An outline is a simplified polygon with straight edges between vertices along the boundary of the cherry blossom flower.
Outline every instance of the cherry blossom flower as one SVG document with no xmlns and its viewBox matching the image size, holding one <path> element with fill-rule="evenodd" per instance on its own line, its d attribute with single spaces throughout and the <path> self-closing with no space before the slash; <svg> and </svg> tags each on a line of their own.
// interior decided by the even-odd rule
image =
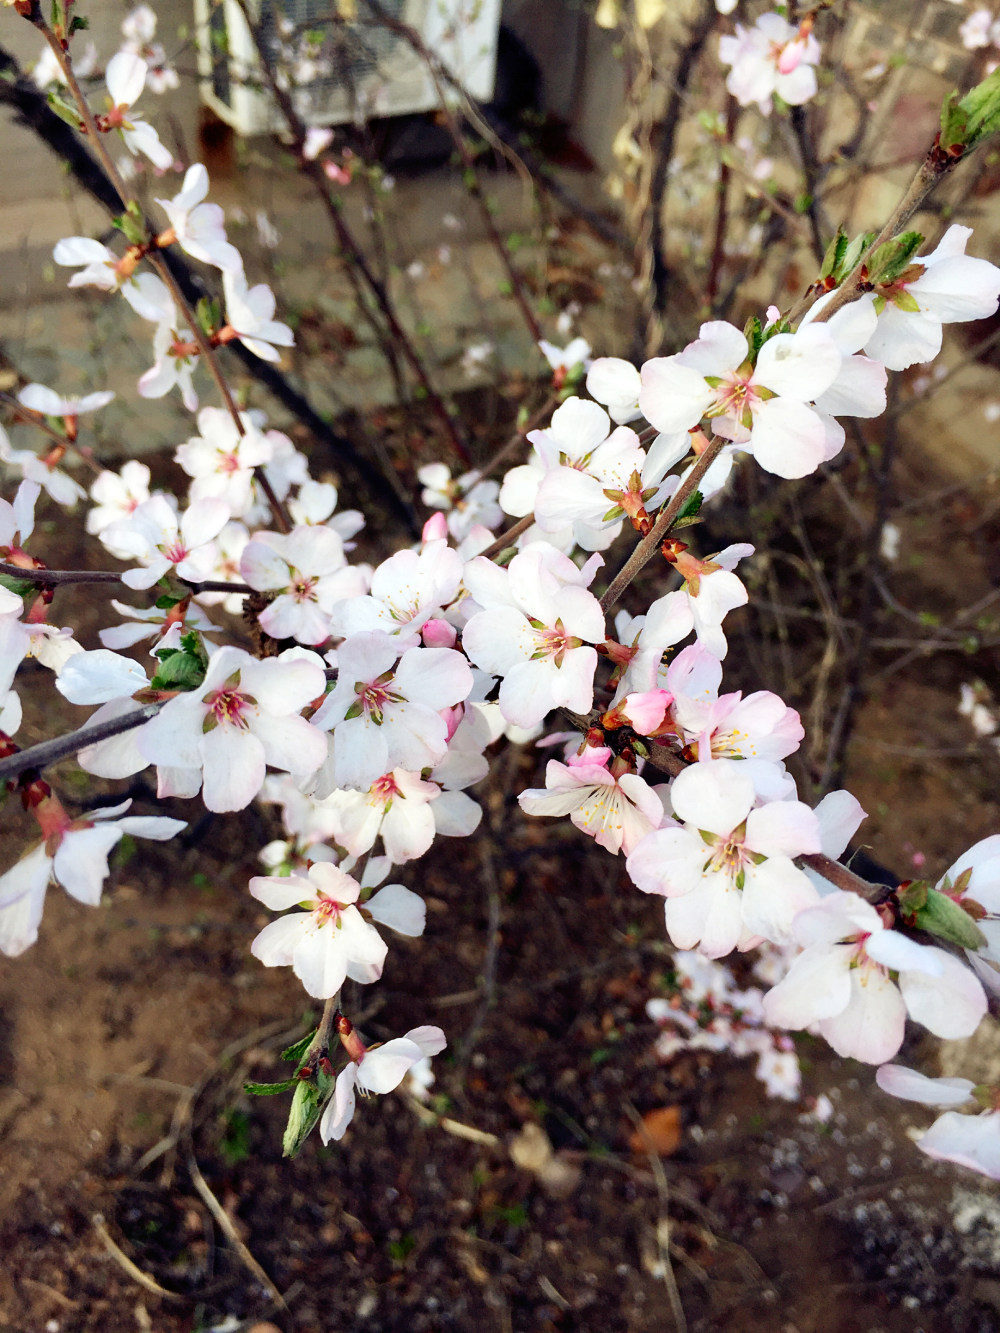
<svg viewBox="0 0 1000 1333">
<path fill-rule="evenodd" d="M 225 501 L 233 518 L 241 517 L 249 511 L 253 500 L 253 469 L 270 461 L 272 454 L 271 442 L 245 415 L 241 417 L 242 435 L 228 410 L 206 406 L 198 413 L 197 422 L 199 434 L 178 446 L 174 455 L 175 460 L 193 480 L 190 491 L 192 502 L 212 497 Z"/>
<path fill-rule="evenodd" d="M 90 497 L 95 503 L 95 507 L 88 511 L 86 519 L 86 531 L 92 535 L 98 535 L 113 522 L 129 518 L 141 502 L 149 499 L 150 470 L 146 465 L 134 460 L 129 460 L 123 464 L 120 473 L 103 470 L 91 486 Z"/>
<path fill-rule="evenodd" d="M 312 997 L 325 1000 L 337 994 L 347 977 L 364 984 L 380 978 L 388 947 L 366 916 L 413 936 L 423 934 L 424 905 L 417 895 L 399 885 L 388 886 L 373 897 L 361 913 L 357 905 L 362 885 L 338 867 L 323 861 L 310 866 L 306 876 L 252 877 L 249 886 L 251 894 L 275 912 L 301 905 L 309 910 L 287 914 L 264 928 L 251 943 L 251 953 L 267 966 L 289 966 Z"/>
<path fill-rule="evenodd" d="M 591 348 L 586 339 L 577 336 L 565 348 L 561 348 L 543 339 L 538 341 L 538 346 L 553 372 L 553 380 L 557 387 L 561 387 L 569 375 L 578 368 L 585 371 L 589 367 Z"/>
<path fill-rule="evenodd" d="M 210 498 L 194 501 L 179 519 L 163 496 L 155 495 L 137 506 L 130 517 L 110 524 L 98 535 L 102 543 L 122 558 L 135 558 L 142 562 L 143 568 L 126 570 L 121 579 L 127 586 L 137 589 L 150 587 L 171 570 L 180 578 L 200 581 L 206 577 L 216 555 L 212 541 L 230 517 L 228 506 L 221 500 Z"/>
<path fill-rule="evenodd" d="M 726 81 L 726 88 L 742 106 L 757 105 L 763 115 L 769 115 L 772 109 L 772 95 L 777 94 L 787 105 L 800 106 L 815 96 L 817 89 L 815 69 L 821 58 L 820 45 L 812 34 L 794 26 L 775 12 L 759 16 L 754 28 L 748 29 L 737 23 L 735 36 L 720 37 L 719 54 L 722 64 L 732 66 Z"/>
<path fill-rule="evenodd" d="M 399 767 L 415 773 L 434 766 L 446 754 L 449 728 L 440 711 L 466 700 L 472 688 L 472 672 L 461 653 L 447 648 L 411 648 L 402 652 L 399 640 L 378 630 L 349 636 L 337 650 L 338 682 L 313 718 L 317 726 L 333 730 L 332 770 L 334 786 L 368 791 L 377 778 Z"/>
<path fill-rule="evenodd" d="M 396 553 L 373 570 L 370 595 L 354 597 L 337 605 L 333 613 L 333 629 L 339 636 L 377 629 L 407 639 L 414 639 L 427 621 L 436 616 L 455 598 L 462 579 L 463 562 L 458 552 L 448 547 L 446 539 L 425 540 L 419 551 L 405 550 Z"/>
<path fill-rule="evenodd" d="M 53 261 L 61 266 L 79 268 L 79 272 L 73 274 L 68 284 L 70 288 L 92 285 L 108 291 L 114 291 L 130 276 L 134 265 L 127 265 L 109 248 L 98 241 L 85 237 L 70 237 L 59 240 L 53 250 Z"/>
<path fill-rule="evenodd" d="M 324 1110 L 320 1123 L 320 1134 L 324 1143 L 341 1140 L 354 1115 L 357 1089 L 364 1095 L 372 1093 L 383 1094 L 394 1090 L 413 1067 L 426 1058 L 438 1054 L 447 1044 L 444 1034 L 438 1027 L 425 1026 L 409 1030 L 403 1037 L 393 1039 L 378 1047 L 362 1048 L 360 1058 L 350 1060 L 338 1076 L 333 1095 Z"/>
<path fill-rule="evenodd" d="M 275 346 L 288 347 L 294 345 L 294 334 L 286 324 L 273 320 L 277 302 L 271 289 L 264 283 L 249 288 L 242 268 L 237 272 L 223 271 L 222 278 L 225 297 L 227 322 L 243 345 L 261 359 L 276 362 L 280 360 L 280 354 L 275 350 Z"/>
<path fill-rule="evenodd" d="M 157 23 L 157 18 L 153 10 L 146 4 L 141 4 L 127 14 L 121 25 L 123 39 L 122 49 L 140 55 L 147 62 L 147 85 L 156 95 L 179 87 L 179 74 L 167 61 L 162 45 L 153 41 Z"/>
<path fill-rule="evenodd" d="M 583 714 L 592 706 L 597 654 L 593 645 L 604 638 L 604 614 L 598 601 L 586 588 L 597 570 L 591 561 L 583 572 L 547 543 L 535 543 L 516 555 L 505 571 L 481 556 L 466 565 L 465 586 L 482 610 L 470 618 L 463 632 L 463 646 L 470 659 L 481 668 L 503 678 L 498 699 L 504 718 L 522 727 L 536 726 L 551 709 L 562 706 Z"/>
<path fill-rule="evenodd" d="M 54 463 L 47 462 L 46 458 L 30 450 L 20 450 L 13 447 L 5 430 L 0 425 L 0 461 L 18 469 L 25 480 L 36 484 L 56 502 L 70 509 L 87 494 L 78 483 Z"/>
<path fill-rule="evenodd" d="M 199 362 L 200 354 L 189 329 L 177 326 L 171 322 L 158 323 L 154 334 L 153 345 L 154 365 L 140 376 L 137 386 L 140 397 L 154 399 L 166 396 L 175 387 L 179 388 L 184 406 L 190 413 L 198 410 L 199 398 L 193 383 L 193 376 Z"/>
<path fill-rule="evenodd" d="M 693 765 L 675 777 L 670 789 L 670 805 L 683 826 L 662 827 L 647 836 L 627 859 L 628 874 L 642 891 L 664 895 L 667 931 L 678 948 L 698 948 L 712 959 L 753 946 L 763 938 L 779 944 L 787 941 L 795 914 L 819 901 L 816 891 L 790 858 L 820 849 L 819 829 L 815 814 L 801 802 L 777 800 L 755 807 L 757 792 L 742 763 L 730 760 L 714 760 Z"/>
<path fill-rule="evenodd" d="M 728 646 L 721 623 L 729 612 L 747 603 L 748 595 L 743 584 L 733 571 L 738 562 L 754 553 L 754 547 L 746 543 L 739 543 L 728 546 L 705 562 L 688 553 L 682 542 L 667 542 L 672 548 L 671 559 L 685 580 L 681 592 L 687 599 L 694 630 L 700 642 L 721 661 L 727 654 Z"/>
<path fill-rule="evenodd" d="M 113 391 L 100 391 L 80 397 L 64 397 L 42 384 L 32 383 L 25 386 L 18 394 L 18 400 L 26 407 L 47 416 L 66 419 L 68 423 L 75 420 L 79 415 L 100 409 L 114 399 L 115 395 Z"/>
<path fill-rule="evenodd" d="M 148 68 L 144 60 L 132 52 L 120 51 L 108 62 L 105 76 L 112 109 L 106 119 L 112 127 L 119 129 L 130 153 L 145 155 L 159 170 L 167 170 L 173 163 L 173 153 L 162 144 L 155 129 L 132 109 L 140 96 L 146 83 Z"/>
<path fill-rule="evenodd" d="M 574 826 L 595 839 L 596 843 L 615 855 L 622 849 L 628 856 L 645 836 L 660 826 L 664 818 L 663 803 L 655 790 L 636 774 L 626 772 L 614 777 L 607 766 L 612 751 L 599 749 L 587 752 L 566 764 L 553 760 L 546 765 L 545 789 L 526 789 L 519 794 L 518 803 L 526 814 L 538 816 L 569 815 Z"/>
<path fill-rule="evenodd" d="M 478 827 L 482 816 L 481 808 L 460 790 L 444 792 L 438 782 L 422 780 L 417 774 L 397 769 L 379 778 L 366 793 L 340 792 L 340 818 L 335 839 L 353 855 L 362 856 L 381 837 L 385 851 L 393 863 L 401 864 L 421 856 L 428 850 L 435 836 L 468 836 Z"/>
<path fill-rule="evenodd" d="M 990 991 L 1000 994 L 1000 835 L 992 835 L 978 842 L 959 857 L 936 886 L 938 891 L 956 899 L 960 904 L 968 900 L 983 908 L 986 915 L 980 919 L 977 911 L 976 923 L 986 939 L 986 945 L 977 951 L 966 951 L 973 969 Z"/>
<path fill-rule="evenodd" d="M 78 901 L 92 907 L 99 904 L 104 881 L 109 873 L 108 856 L 125 835 L 162 841 L 170 839 L 187 826 L 184 821 L 156 816 L 122 816 L 132 803 L 128 800 L 118 806 L 89 811 L 86 817 L 70 820 L 56 801 L 43 828 L 46 840 L 0 877 L 0 953 L 18 957 L 37 940 L 48 884 L 55 881 Z"/>
<path fill-rule="evenodd" d="M 276 594 L 260 614 L 260 623 L 267 633 L 278 639 L 293 638 L 301 643 L 311 645 L 322 643 L 331 636 L 331 618 L 334 606 L 345 599 L 361 596 L 367 589 L 367 577 L 363 569 L 346 565 L 341 538 L 330 528 L 319 526 L 302 526 L 287 534 L 260 532 L 244 547 L 240 557 L 240 571 L 244 581 L 256 590 Z"/>
<path fill-rule="evenodd" d="M 934 251 L 915 260 L 899 279 L 888 287 L 877 289 L 876 308 L 882 304 L 874 334 L 865 342 L 864 351 L 890 369 L 901 371 L 915 364 L 931 361 L 941 349 L 943 324 L 986 318 L 995 313 L 1000 295 L 1000 269 L 986 260 L 966 256 L 965 248 L 973 233 L 971 228 L 952 225 Z"/>
<path fill-rule="evenodd" d="M 173 696 L 137 736 L 137 746 L 149 763 L 202 771 L 203 801 L 210 811 L 242 810 L 261 788 L 267 765 L 304 777 L 317 770 L 326 756 L 326 739 L 319 730 L 299 715 L 306 705 L 322 695 L 326 684 L 321 659 L 300 649 L 259 661 L 237 647 L 225 645 L 211 657 L 203 683 L 194 690 Z"/>
<path fill-rule="evenodd" d="M 986 995 L 973 973 L 950 954 L 937 947 L 922 945 L 887 927 L 878 911 L 853 893 L 836 891 L 798 915 L 792 926 L 793 935 L 804 951 L 793 962 L 786 977 L 765 996 L 764 1005 L 770 1023 L 795 1030 L 814 1024 L 837 1053 L 877 1065 L 892 1059 L 902 1043 L 907 1013 L 938 1036 L 954 1040 L 972 1035 L 986 1010 Z"/>
<path fill-rule="evenodd" d="M 238 250 L 227 241 L 224 224 L 224 212 L 219 205 L 204 202 L 209 188 L 209 178 L 204 166 L 197 162 L 186 171 L 181 191 L 171 200 L 156 199 L 157 203 L 165 210 L 170 222 L 170 229 L 157 238 L 161 247 L 175 241 L 188 255 L 230 273 L 242 273 L 243 263 Z"/>
<path fill-rule="evenodd" d="M 497 501 L 500 486 L 495 482 L 482 479 L 478 471 L 469 472 L 452 480 L 449 467 L 442 463 L 432 463 L 419 468 L 417 476 L 424 488 L 420 498 L 426 506 L 446 511 L 448 532 L 458 541 L 463 541 L 477 524 L 494 529 L 503 519 L 503 511 Z"/>
<path fill-rule="evenodd" d="M 674 701 L 674 716 L 680 727 L 687 755 L 698 760 L 713 758 L 758 758 L 770 761 L 782 760 L 796 750 L 805 734 L 798 713 L 771 691 L 757 691 L 743 698 L 742 692 L 727 694 L 713 700 L 676 697 Z"/>
<path fill-rule="evenodd" d="M 41 490 L 40 485 L 36 482 L 25 480 L 20 483 L 12 503 L 0 498 L 0 548 L 4 548 L 9 556 L 13 552 L 21 550 L 33 532 L 35 521 L 34 508 Z"/>
<path fill-rule="evenodd" d="M 701 325 L 699 339 L 674 356 L 649 360 L 642 366 L 639 402 L 645 416 L 657 429 L 667 434 L 692 429 L 705 417 L 711 418 L 713 432 L 748 449 L 765 470 L 787 478 L 804 476 L 814 471 L 827 455 L 827 431 L 822 417 L 809 404 L 833 386 L 842 368 L 842 356 L 828 327 L 813 323 L 792 334 L 775 334 L 761 348 L 752 366 L 745 334 L 726 322 L 714 321 Z"/>
<path fill-rule="evenodd" d="M 130 647 L 146 638 L 160 639 L 172 626 L 183 623 L 185 629 L 193 629 L 202 634 L 209 632 L 219 633 L 219 627 L 212 623 L 193 601 L 181 605 L 179 618 L 177 605 L 166 608 L 157 607 L 139 608 L 111 599 L 110 604 L 113 609 L 126 618 L 126 623 L 101 629 L 97 635 L 104 647 L 115 650 Z"/>
</svg>

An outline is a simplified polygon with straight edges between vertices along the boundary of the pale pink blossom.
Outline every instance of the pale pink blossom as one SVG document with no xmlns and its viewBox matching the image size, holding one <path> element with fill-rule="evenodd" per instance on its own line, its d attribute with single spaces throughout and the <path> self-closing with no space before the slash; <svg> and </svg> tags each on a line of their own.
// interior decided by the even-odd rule
<svg viewBox="0 0 1000 1333">
<path fill-rule="evenodd" d="M 276 302 L 273 292 L 266 284 L 259 284 L 250 289 L 241 267 L 237 272 L 223 271 L 222 278 L 225 297 L 227 321 L 245 347 L 261 359 L 276 362 L 281 358 L 275 347 L 291 347 L 294 343 L 294 336 L 291 329 L 283 323 L 274 320 Z"/>
<path fill-rule="evenodd" d="M 140 57 L 129 51 L 119 51 L 108 63 L 105 76 L 112 109 L 109 117 L 120 131 L 130 154 L 144 154 L 159 170 L 167 170 L 173 163 L 173 153 L 162 144 L 155 129 L 132 109 L 142 93 L 148 75 L 148 67 Z"/>
<path fill-rule="evenodd" d="M 964 1166 L 993 1180 L 1000 1180 L 1000 1111 L 992 1110 L 976 1116 L 963 1115 L 954 1111 L 945 1112 L 917 1141 L 918 1148 L 930 1157 Z"/>
<path fill-rule="evenodd" d="M 253 469 L 270 461 L 272 454 L 271 442 L 246 416 L 241 417 L 242 434 L 238 429 L 230 413 L 223 408 L 205 407 L 198 413 L 197 422 L 199 433 L 177 447 L 173 458 L 193 480 L 189 491 L 192 502 L 212 497 L 225 501 L 233 518 L 240 518 L 248 512 L 253 500 Z"/>
<path fill-rule="evenodd" d="M 684 824 L 661 828 L 646 836 L 626 862 L 629 875 L 642 891 L 664 895 L 667 931 L 678 948 L 697 948 L 714 959 L 737 948 L 748 949 L 764 939 L 777 943 L 787 942 L 795 915 L 818 901 L 818 894 L 791 858 L 820 848 L 819 825 L 813 812 L 800 802 L 779 800 L 757 805 L 757 791 L 742 762 L 717 759 L 693 765 L 675 777 L 669 792 L 673 813 Z"/>
<path fill-rule="evenodd" d="M 655 790 L 641 777 L 631 772 L 613 776 L 597 751 L 593 753 L 591 762 L 563 764 L 553 760 L 546 765 L 545 789 L 526 789 L 519 794 L 518 803 L 526 814 L 537 816 L 569 816 L 574 826 L 595 839 L 596 843 L 615 855 L 622 850 L 628 855 L 645 836 L 660 826 L 664 818 L 663 803 Z"/>
<path fill-rule="evenodd" d="M 179 519 L 163 495 L 155 495 L 137 506 L 130 517 L 110 523 L 99 535 L 101 542 L 121 558 L 139 559 L 143 568 L 126 570 L 121 579 L 127 586 L 137 589 L 150 587 L 171 570 L 179 577 L 198 581 L 204 579 L 215 558 L 213 539 L 230 518 L 229 507 L 221 500 L 210 498 L 194 501 Z"/>
<path fill-rule="evenodd" d="M 605 406 L 612 420 L 619 425 L 625 425 L 642 416 L 638 401 L 641 384 L 640 372 L 630 362 L 614 357 L 601 357 L 593 361 L 588 372 L 586 383 L 587 392 L 599 403 Z"/>
<path fill-rule="evenodd" d="M 786 977 L 764 998 L 768 1021 L 793 1030 L 814 1024 L 837 1053 L 878 1065 L 892 1059 L 902 1043 L 907 1013 L 938 1036 L 954 1040 L 972 1035 L 986 1011 L 986 995 L 973 973 L 950 954 L 937 947 L 922 945 L 887 927 L 880 912 L 856 895 L 838 890 L 797 916 L 791 931 L 804 951 L 793 962 Z"/>
<path fill-rule="evenodd" d="M 95 503 L 86 516 L 86 531 L 92 535 L 98 535 L 113 522 L 130 517 L 139 504 L 149 499 L 150 470 L 147 466 L 135 460 L 129 460 L 122 465 L 120 473 L 103 470 L 92 485 L 90 491 L 90 497 Z"/>
<path fill-rule="evenodd" d="M 775 94 L 790 106 L 802 105 L 816 95 L 817 87 L 815 68 L 821 57 L 821 47 L 811 32 L 805 34 L 775 12 L 759 16 L 754 28 L 748 29 L 737 23 L 735 36 L 725 35 L 719 41 L 719 55 L 722 63 L 731 67 L 726 82 L 727 89 L 743 107 L 756 104 L 764 116 L 772 111 L 772 98 Z"/>
<path fill-rule="evenodd" d="M 320 1123 L 320 1134 L 324 1143 L 341 1140 L 353 1117 L 356 1104 L 356 1087 L 364 1095 L 374 1093 L 384 1094 L 395 1089 L 414 1066 L 428 1057 L 438 1054 L 447 1044 L 442 1030 L 436 1027 L 425 1026 L 409 1030 L 404 1037 L 392 1039 L 381 1046 L 364 1048 L 360 1060 L 351 1059 L 338 1076 L 334 1092 L 323 1113 Z"/>
<path fill-rule="evenodd" d="M 418 551 L 408 550 L 399 551 L 375 568 L 372 575 L 370 593 L 343 601 L 334 607 L 332 618 L 334 634 L 344 636 L 375 629 L 409 640 L 414 639 L 426 622 L 441 613 L 455 598 L 462 580 L 463 558 L 441 538 L 433 540 L 425 540 Z"/>
<path fill-rule="evenodd" d="M 299 649 L 260 661 L 238 648 L 226 644 L 211 657 L 203 683 L 195 689 L 172 697 L 141 731 L 135 742 L 149 763 L 202 772 L 203 800 L 209 811 L 242 810 L 259 791 L 268 765 L 304 777 L 318 769 L 326 755 L 326 740 L 321 731 L 299 715 L 305 706 L 324 694 L 325 676 L 319 657 Z"/>
<path fill-rule="evenodd" d="M 340 602 L 363 594 L 367 588 L 367 577 L 364 569 L 347 565 L 341 539 L 331 528 L 323 526 L 301 526 L 286 534 L 260 532 L 242 549 L 239 568 L 244 581 L 256 590 L 276 594 L 259 616 L 262 627 L 276 639 L 293 638 L 306 645 L 320 644 L 330 637 L 333 609 Z"/>
<path fill-rule="evenodd" d="M 224 213 L 219 205 L 204 202 L 209 188 L 209 178 L 204 166 L 197 162 L 186 171 L 181 191 L 171 200 L 159 199 L 155 201 L 166 211 L 175 240 L 186 253 L 225 272 L 241 273 L 243 265 L 239 251 L 227 241 L 224 224 Z"/>
<path fill-rule="evenodd" d="M 589 561 L 586 574 L 547 543 L 534 543 L 515 556 L 506 570 L 479 556 L 466 566 L 465 583 L 474 601 L 484 609 L 470 618 L 463 631 L 463 648 L 478 667 L 502 678 L 499 701 L 504 718 L 522 727 L 536 726 L 555 706 L 586 714 L 592 704 L 597 655 L 593 645 L 604 639 L 604 614 L 597 599 L 586 588 L 597 570 Z"/>
</svg>

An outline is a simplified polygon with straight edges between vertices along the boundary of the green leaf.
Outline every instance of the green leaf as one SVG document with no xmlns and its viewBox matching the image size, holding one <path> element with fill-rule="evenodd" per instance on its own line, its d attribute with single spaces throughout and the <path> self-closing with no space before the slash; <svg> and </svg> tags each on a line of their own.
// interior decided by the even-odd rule
<svg viewBox="0 0 1000 1333">
<path fill-rule="evenodd" d="M 923 235 L 916 231 L 908 231 L 897 235 L 881 245 L 868 257 L 867 265 L 871 282 L 875 284 L 892 283 L 908 268 L 914 255 L 924 239 Z"/>
<path fill-rule="evenodd" d="M 50 92 L 47 99 L 50 109 L 64 122 L 78 131 L 81 127 L 81 120 L 78 112 L 64 101 L 58 94 Z"/>
<path fill-rule="evenodd" d="M 988 941 L 973 919 L 958 902 L 931 888 L 927 895 L 926 906 L 916 912 L 916 926 L 963 948 L 977 950 L 986 946 Z"/>
<path fill-rule="evenodd" d="M 296 1078 L 291 1078 L 280 1082 L 266 1083 L 248 1081 L 243 1084 L 243 1089 L 247 1094 L 257 1096 L 268 1096 L 283 1093 L 297 1086 L 301 1081 Z"/>
<path fill-rule="evenodd" d="M 197 688 L 205 679 L 205 666 L 200 659 L 187 652 L 164 650 L 160 666 L 149 685 L 154 689 L 168 689 L 191 690 Z"/>
<path fill-rule="evenodd" d="M 994 71 L 965 95 L 953 110 L 950 119 L 954 121 L 956 111 L 965 115 L 964 132 L 960 138 L 954 138 L 947 146 L 952 147 L 960 143 L 967 149 L 976 145 L 979 141 L 1000 128 L 1000 69 Z M 945 108 L 942 112 L 942 132 L 945 128 Z M 954 134 L 954 124 L 951 129 Z"/>
<path fill-rule="evenodd" d="M 294 1094 L 283 1139 L 283 1154 L 288 1157 L 296 1157 L 309 1134 L 319 1121 L 325 1103 L 333 1086 L 334 1079 L 317 1070 L 315 1083 L 312 1079 L 299 1081 Z"/>
<path fill-rule="evenodd" d="M 20 579 L 13 575 L 0 574 L 0 586 L 12 592 L 19 597 L 27 597 L 40 586 L 28 580 Z"/>
<path fill-rule="evenodd" d="M 699 514 L 701 508 L 703 503 L 703 496 L 701 492 L 696 490 L 685 502 L 678 514 L 674 524 L 675 527 L 679 524 L 687 521 L 688 523 Z"/>
<path fill-rule="evenodd" d="M 75 15 L 72 19 L 69 26 L 69 37 L 78 31 L 84 31 L 90 28 L 89 19 L 83 16 Z"/>
<path fill-rule="evenodd" d="M 314 1029 L 305 1036 L 281 1052 L 281 1059 L 288 1062 L 301 1063 L 318 1029 Z"/>
<path fill-rule="evenodd" d="M 123 215 L 115 220 L 116 225 L 130 243 L 136 245 L 142 244 L 146 238 L 146 232 L 145 223 L 140 209 L 136 201 L 131 201 L 127 206 Z"/>
<path fill-rule="evenodd" d="M 163 610 L 170 610 L 184 600 L 184 596 L 177 596 L 170 594 L 162 594 L 155 602 L 155 608 Z"/>
<path fill-rule="evenodd" d="M 820 271 L 820 278 L 832 277 L 840 269 L 849 244 L 846 231 L 841 225 L 826 251 Z"/>
</svg>

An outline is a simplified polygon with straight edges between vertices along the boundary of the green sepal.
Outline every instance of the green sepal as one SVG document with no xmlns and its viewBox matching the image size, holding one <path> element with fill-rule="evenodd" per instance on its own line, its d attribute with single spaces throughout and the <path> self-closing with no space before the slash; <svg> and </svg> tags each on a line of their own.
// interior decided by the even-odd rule
<svg viewBox="0 0 1000 1333">
<path fill-rule="evenodd" d="M 977 950 L 986 946 L 988 941 L 973 919 L 959 903 L 934 889 L 929 889 L 925 906 L 915 913 L 915 923 L 919 928 L 966 949 Z"/>
<path fill-rule="evenodd" d="M 245 1093 L 255 1096 L 266 1096 L 275 1095 L 286 1092 L 297 1086 L 301 1082 L 296 1077 L 279 1082 L 265 1083 L 250 1081 L 244 1082 L 243 1089 Z"/>
<path fill-rule="evenodd" d="M 76 15 L 71 20 L 68 31 L 70 37 L 77 32 L 89 30 L 90 25 L 88 17 Z"/>
<path fill-rule="evenodd" d="M 211 336 L 221 325 L 221 312 L 218 302 L 209 297 L 201 297 L 197 303 L 195 313 L 199 326 L 206 335 Z"/>
<path fill-rule="evenodd" d="M 870 281 L 874 284 L 885 284 L 894 282 L 909 266 L 915 253 L 924 240 L 923 235 L 915 230 L 898 234 L 878 247 L 868 258 L 867 264 Z"/>
<path fill-rule="evenodd" d="M 896 306 L 899 310 L 910 313 L 919 313 L 921 308 L 918 301 L 909 291 L 904 290 L 892 293 L 892 304 Z"/>
<path fill-rule="evenodd" d="M 335 1081 L 318 1069 L 314 1079 L 299 1080 L 295 1090 L 283 1139 L 283 1156 L 295 1158 L 309 1134 L 319 1121 L 326 1101 Z"/>
<path fill-rule="evenodd" d="M 953 91 L 943 100 L 940 121 L 940 143 L 942 148 L 949 150 L 959 148 L 963 150 L 967 142 L 968 126 L 968 117 L 959 100 L 957 91 Z"/>
<path fill-rule="evenodd" d="M 170 610 L 183 601 L 190 594 L 176 595 L 169 593 L 165 593 L 158 597 L 154 604 L 156 609 L 165 610 Z"/>
</svg>

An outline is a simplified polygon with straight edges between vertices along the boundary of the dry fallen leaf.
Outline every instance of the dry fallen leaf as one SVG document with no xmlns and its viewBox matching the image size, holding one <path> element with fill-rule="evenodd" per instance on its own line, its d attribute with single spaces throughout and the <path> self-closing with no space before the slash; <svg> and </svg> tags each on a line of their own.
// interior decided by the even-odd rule
<svg viewBox="0 0 1000 1333">
<path fill-rule="evenodd" d="M 676 1106 L 667 1106 L 654 1109 L 642 1117 L 642 1130 L 636 1129 L 630 1137 L 629 1146 L 634 1152 L 641 1153 L 655 1152 L 658 1156 L 671 1156 L 680 1146 L 682 1136 L 680 1107 Z"/>
</svg>

